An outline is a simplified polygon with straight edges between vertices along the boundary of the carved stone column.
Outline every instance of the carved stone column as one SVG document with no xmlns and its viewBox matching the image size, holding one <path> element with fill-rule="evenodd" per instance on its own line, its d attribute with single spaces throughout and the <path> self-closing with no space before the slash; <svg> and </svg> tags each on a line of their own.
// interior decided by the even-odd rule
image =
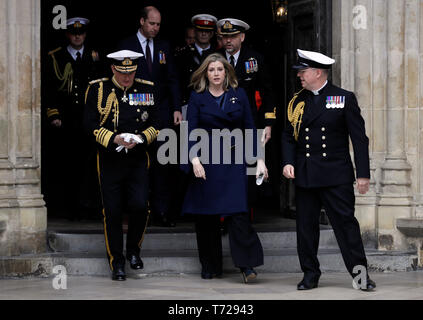
<svg viewBox="0 0 423 320">
<path fill-rule="evenodd" d="M 387 26 L 388 30 L 387 39 L 387 100 L 386 121 L 387 125 L 386 136 L 386 155 L 384 163 L 382 164 L 381 193 L 379 212 L 379 248 L 398 249 L 403 247 L 403 236 L 396 229 L 396 219 L 402 217 L 410 217 L 412 210 L 411 172 L 412 168 L 407 159 L 406 146 L 405 116 L 406 112 L 405 99 L 406 83 L 410 83 L 406 77 L 405 66 L 407 56 L 405 44 L 406 40 L 406 23 L 409 27 L 409 21 L 406 22 L 406 15 L 412 13 L 406 7 L 406 1 L 387 0 Z"/>
<path fill-rule="evenodd" d="M 40 13 L 40 0 L 0 0 L 0 138 L 0 255 L 16 255 L 26 253 L 35 253 L 45 251 L 46 245 L 46 211 L 40 189 Z"/>
</svg>

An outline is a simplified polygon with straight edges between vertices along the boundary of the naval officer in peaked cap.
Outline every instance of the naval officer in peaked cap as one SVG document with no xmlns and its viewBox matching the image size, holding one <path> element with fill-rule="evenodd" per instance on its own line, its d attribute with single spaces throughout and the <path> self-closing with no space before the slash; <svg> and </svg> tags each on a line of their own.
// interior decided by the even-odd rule
<svg viewBox="0 0 423 320">
<path fill-rule="evenodd" d="M 43 160 L 43 178 L 46 182 L 44 190 L 47 206 L 50 214 L 56 210 L 60 213 L 64 212 L 69 220 L 98 217 L 101 205 L 100 194 L 97 180 L 95 162 L 95 147 L 88 142 L 83 129 L 84 95 L 89 81 L 100 78 L 105 73 L 102 55 L 89 44 L 87 40 L 89 19 L 81 17 L 73 17 L 66 21 L 67 29 L 63 32 L 67 43 L 50 51 L 43 67 L 43 112 L 46 122 L 43 134 L 45 138 L 43 144 L 44 155 Z M 75 152 L 76 148 L 82 152 Z"/>
<path fill-rule="evenodd" d="M 276 121 L 276 107 L 269 67 L 267 64 L 263 55 L 255 50 L 244 44 L 246 33 L 250 29 L 250 25 L 244 21 L 233 18 L 223 18 L 216 23 L 219 30 L 219 35 L 222 39 L 223 48 L 219 51 L 229 62 L 234 68 L 240 87 L 246 91 L 256 128 L 259 129 L 264 129 L 263 144 L 266 144 L 271 138 L 272 127 Z M 250 176 L 248 184 L 248 198 L 250 210 L 255 208 L 261 200 L 260 193 L 266 186 L 265 184 L 257 188 L 254 177 Z M 270 162 L 266 161 L 271 177 L 273 169 Z M 258 93 L 261 98 L 261 106 L 256 98 Z M 279 145 L 269 145 L 270 148 L 281 148 Z M 279 187 L 277 187 L 277 194 L 279 194 Z M 271 152 L 272 149 L 266 150 Z"/>
<path fill-rule="evenodd" d="M 369 141 L 366 135 L 364 121 L 354 93 L 335 86 L 328 81 L 329 70 L 336 60 L 320 53 L 297 49 L 298 59 L 293 68 L 298 70 L 297 75 L 301 81 L 303 89 L 294 95 L 288 106 L 288 123 L 282 137 L 283 175 L 289 179 L 295 179 L 296 191 L 297 227 L 297 248 L 301 267 L 305 277 L 297 286 L 298 290 L 316 289 L 321 273 L 317 256 L 319 241 L 319 222 L 320 211 L 323 206 L 332 225 L 346 268 L 353 278 L 360 276 L 361 282 L 357 284 L 361 290 L 370 291 L 377 286 L 369 277 L 367 271 L 368 266 L 358 222 L 354 215 L 355 197 L 353 185 L 355 181 L 359 193 L 364 194 L 368 191 L 370 178 L 369 159 Z M 355 174 L 349 150 L 349 139 L 351 139 L 354 154 Z M 356 270 L 364 270 L 364 274 Z"/>
<path fill-rule="evenodd" d="M 138 58 L 143 57 L 141 53 L 128 50 L 122 50 L 108 55 L 112 62 L 111 66 L 113 74 L 112 79 L 103 78 L 91 82 L 86 92 L 85 123 L 86 129 L 98 146 L 97 163 L 103 203 L 104 227 L 107 255 L 112 273 L 112 280 L 126 280 L 125 259 L 123 252 L 123 232 L 122 228 L 123 210 L 128 214 L 128 228 L 126 242 L 126 257 L 132 269 L 143 269 L 143 263 L 140 257 L 140 250 L 148 219 L 147 201 L 148 195 L 148 170 L 150 162 L 149 151 L 149 146 L 158 136 L 156 108 L 156 97 L 154 83 L 143 79 L 135 78 L 135 74 L 138 67 Z"/>
</svg>

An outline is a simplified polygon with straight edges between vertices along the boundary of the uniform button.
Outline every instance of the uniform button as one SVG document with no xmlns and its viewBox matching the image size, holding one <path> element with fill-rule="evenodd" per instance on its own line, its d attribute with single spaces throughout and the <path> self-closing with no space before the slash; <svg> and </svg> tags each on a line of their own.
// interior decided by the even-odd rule
<svg viewBox="0 0 423 320">
<path fill-rule="evenodd" d="M 305 131 L 308 132 L 309 132 L 309 128 L 306 128 Z"/>
<path fill-rule="evenodd" d="M 78 93 L 75 93 L 75 96 L 78 96 Z"/>
<path fill-rule="evenodd" d="M 310 154 L 308 153 L 306 153 L 306 157 L 310 157 Z"/>
<path fill-rule="evenodd" d="M 134 92 L 137 92 L 137 89 L 134 89 Z"/>
<path fill-rule="evenodd" d="M 328 155 L 325 153 L 323 153 L 323 157 L 326 157 Z"/>
<path fill-rule="evenodd" d="M 326 148 L 326 144 L 324 144 L 323 143 L 322 148 Z"/>
<path fill-rule="evenodd" d="M 76 88 L 77 88 L 77 85 L 73 86 Z"/>
<path fill-rule="evenodd" d="M 310 147 L 309 143 L 308 145 L 307 143 L 306 148 L 309 149 Z"/>
<path fill-rule="evenodd" d="M 140 112 L 140 109 L 137 109 L 137 112 Z"/>
<path fill-rule="evenodd" d="M 306 136 L 305 139 L 308 140 L 309 140 L 309 136 Z"/>
<path fill-rule="evenodd" d="M 76 104 L 80 103 L 78 102 L 80 101 L 75 101 Z"/>
<path fill-rule="evenodd" d="M 325 131 L 325 127 L 322 127 L 321 130 L 323 133 Z"/>
<path fill-rule="evenodd" d="M 137 117 L 136 122 L 139 122 L 139 119 Z"/>
<path fill-rule="evenodd" d="M 322 140 L 325 140 L 327 138 L 324 136 L 322 136 Z"/>
<path fill-rule="evenodd" d="M 138 133 L 138 130 L 135 130 L 135 133 Z"/>
</svg>

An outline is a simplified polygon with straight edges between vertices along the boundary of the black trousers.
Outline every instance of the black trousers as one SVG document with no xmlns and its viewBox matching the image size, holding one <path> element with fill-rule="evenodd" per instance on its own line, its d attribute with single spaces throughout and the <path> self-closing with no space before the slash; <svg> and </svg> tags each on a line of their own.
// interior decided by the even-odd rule
<svg viewBox="0 0 423 320">
<path fill-rule="evenodd" d="M 155 141 L 150 154 L 151 167 L 150 178 L 150 204 L 151 208 L 154 213 L 163 214 L 167 215 L 169 211 L 170 207 L 171 189 L 171 164 L 160 164 L 157 159 L 157 151 L 162 144 L 166 143 L 164 142 Z"/>
<path fill-rule="evenodd" d="M 261 243 L 249 220 L 248 214 L 244 213 L 234 215 L 225 217 L 229 237 L 229 241 L 232 258 L 235 266 L 239 268 L 248 267 L 255 267 L 263 264 L 263 251 Z M 212 273 L 222 273 L 222 248 L 220 222 L 220 215 L 209 215 L 197 214 L 195 225 L 196 230 L 197 242 L 200 262 L 204 271 Z"/>
<path fill-rule="evenodd" d="M 296 188 L 297 228 L 297 248 L 301 267 L 306 279 L 310 281 L 317 281 L 321 274 L 319 262 L 317 258 L 320 231 L 319 226 L 320 211 L 323 206 L 333 228 L 344 262 L 349 273 L 354 277 L 353 270 L 355 266 L 364 266 L 367 270 L 367 262 L 358 222 L 354 215 L 355 196 L 352 184 L 346 184 L 332 187 L 316 188 Z"/>
<path fill-rule="evenodd" d="M 122 266 L 125 262 L 123 254 L 123 231 L 122 226 L 124 213 L 128 213 L 128 226 L 126 244 L 126 254 L 139 254 L 148 219 L 147 203 L 148 191 L 148 161 L 145 153 L 142 149 L 137 155 L 126 155 L 124 150 L 119 153 L 98 153 L 98 169 L 103 203 L 104 227 L 106 247 L 110 266 L 112 270 L 118 265 Z"/>
</svg>

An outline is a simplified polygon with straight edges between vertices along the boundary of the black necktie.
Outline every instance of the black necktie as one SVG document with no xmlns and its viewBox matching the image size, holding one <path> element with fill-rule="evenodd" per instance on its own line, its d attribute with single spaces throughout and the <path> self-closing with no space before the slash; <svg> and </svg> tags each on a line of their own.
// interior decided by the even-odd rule
<svg viewBox="0 0 423 320">
<path fill-rule="evenodd" d="M 230 58 L 230 64 L 231 64 L 234 69 L 235 67 L 235 60 L 233 55 L 231 55 Z"/>
<path fill-rule="evenodd" d="M 145 51 L 146 55 L 146 59 L 148 70 L 151 75 L 152 72 L 152 63 L 151 52 L 149 46 L 149 39 L 147 39 Z"/>
<path fill-rule="evenodd" d="M 76 57 L 77 55 L 76 62 L 78 62 L 78 63 L 82 61 L 81 57 L 81 53 L 78 51 L 77 50 Z"/>
</svg>

